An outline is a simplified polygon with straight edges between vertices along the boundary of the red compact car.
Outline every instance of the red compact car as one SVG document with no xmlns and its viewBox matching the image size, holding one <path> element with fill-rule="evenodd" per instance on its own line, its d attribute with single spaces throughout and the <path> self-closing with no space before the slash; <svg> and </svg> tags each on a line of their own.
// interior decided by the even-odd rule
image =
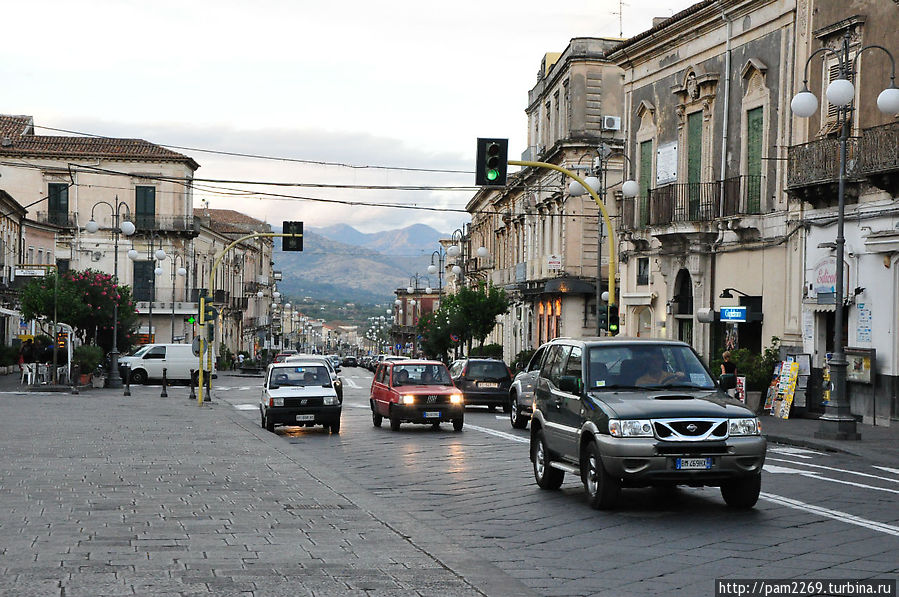
<svg viewBox="0 0 899 597">
<path fill-rule="evenodd" d="M 391 430 L 398 430 L 402 422 L 430 424 L 436 429 L 443 422 L 452 421 L 455 431 L 461 431 L 464 423 L 464 403 L 462 394 L 453 384 L 446 366 L 439 361 L 419 360 L 402 360 L 398 361 L 384 361 L 377 367 L 371 389 L 370 402 L 373 425 L 379 428 L 384 418 L 390 419 Z"/>
</svg>

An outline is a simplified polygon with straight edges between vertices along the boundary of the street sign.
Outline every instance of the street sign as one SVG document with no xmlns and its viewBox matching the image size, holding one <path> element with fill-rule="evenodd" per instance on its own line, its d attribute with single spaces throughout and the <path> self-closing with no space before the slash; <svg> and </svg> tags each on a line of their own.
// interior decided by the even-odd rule
<svg viewBox="0 0 899 597">
<path fill-rule="evenodd" d="M 200 349 L 201 337 L 197 335 L 194 339 L 192 343 L 192 349 L 194 356 L 200 357 Z M 208 349 L 208 342 L 203 344 L 204 354 Z"/>
<path fill-rule="evenodd" d="M 722 307 L 720 310 L 720 321 L 731 323 L 745 323 L 747 320 L 747 306 L 740 306 L 738 307 Z"/>
<path fill-rule="evenodd" d="M 14 276 L 24 276 L 22 277 L 33 276 L 42 277 L 46 275 L 47 271 L 46 269 L 36 269 L 14 268 Z"/>
</svg>

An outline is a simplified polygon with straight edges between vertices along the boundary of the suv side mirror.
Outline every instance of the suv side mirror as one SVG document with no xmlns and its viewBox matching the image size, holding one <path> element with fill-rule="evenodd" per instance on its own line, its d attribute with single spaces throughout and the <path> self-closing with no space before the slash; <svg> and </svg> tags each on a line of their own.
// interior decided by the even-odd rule
<svg viewBox="0 0 899 597">
<path fill-rule="evenodd" d="M 565 392 L 575 394 L 581 394 L 581 381 L 579 377 L 566 375 L 564 376 L 560 376 L 559 381 L 559 389 Z"/>
<path fill-rule="evenodd" d="M 724 390 L 728 390 L 736 388 L 736 376 L 732 374 L 722 374 L 719 378 L 718 384 L 720 389 Z"/>
</svg>

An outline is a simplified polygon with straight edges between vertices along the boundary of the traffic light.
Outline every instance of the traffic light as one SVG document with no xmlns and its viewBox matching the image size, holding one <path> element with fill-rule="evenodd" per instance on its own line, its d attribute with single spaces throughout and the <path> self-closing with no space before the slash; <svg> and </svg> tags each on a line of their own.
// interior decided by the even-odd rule
<svg viewBox="0 0 899 597">
<path fill-rule="evenodd" d="M 598 321 L 598 330 L 607 330 L 609 321 L 608 318 L 608 309 L 607 305 L 600 305 L 597 313 Z"/>
<path fill-rule="evenodd" d="M 618 309 L 616 305 L 610 305 L 610 309 L 608 315 L 608 332 L 610 336 L 616 336 L 619 332 L 619 314 Z"/>
<path fill-rule="evenodd" d="M 201 296 L 199 303 L 199 323 L 201 324 L 214 322 L 218 316 L 218 311 L 207 298 Z"/>
<path fill-rule="evenodd" d="M 507 175 L 508 143 L 508 139 L 477 138 L 476 186 L 505 186 Z"/>
<path fill-rule="evenodd" d="M 288 237 L 286 236 L 282 238 L 282 251 L 303 251 L 303 222 L 299 221 L 283 221 L 283 234 L 296 234 L 296 237 Z"/>
<path fill-rule="evenodd" d="M 192 325 L 196 323 L 197 323 L 197 317 L 190 315 L 186 320 L 187 323 Z"/>
</svg>

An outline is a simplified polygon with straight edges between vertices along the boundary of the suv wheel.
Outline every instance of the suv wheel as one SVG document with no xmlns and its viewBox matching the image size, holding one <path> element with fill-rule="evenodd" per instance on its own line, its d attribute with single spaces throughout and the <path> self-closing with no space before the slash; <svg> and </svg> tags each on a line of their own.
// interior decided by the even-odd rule
<svg viewBox="0 0 899 597">
<path fill-rule="evenodd" d="M 754 507 L 759 497 L 761 486 L 761 475 L 757 474 L 749 477 L 727 482 L 721 485 L 721 490 L 722 496 L 727 505 L 734 508 L 743 509 L 750 509 Z"/>
<path fill-rule="evenodd" d="M 527 418 L 523 417 L 518 404 L 517 396 L 512 396 L 510 400 L 510 408 L 509 413 L 511 426 L 516 429 L 524 429 L 527 425 Z"/>
<path fill-rule="evenodd" d="M 607 473 L 602 464 L 599 449 L 593 440 L 587 446 L 582 469 L 583 483 L 588 496 L 589 505 L 595 509 L 609 509 L 617 503 L 621 489 L 619 481 Z"/>
<path fill-rule="evenodd" d="M 532 438 L 531 449 L 535 480 L 540 488 L 550 490 L 558 489 L 561 486 L 564 479 L 564 471 L 550 467 L 549 453 L 542 430 L 538 430 Z"/>
</svg>

